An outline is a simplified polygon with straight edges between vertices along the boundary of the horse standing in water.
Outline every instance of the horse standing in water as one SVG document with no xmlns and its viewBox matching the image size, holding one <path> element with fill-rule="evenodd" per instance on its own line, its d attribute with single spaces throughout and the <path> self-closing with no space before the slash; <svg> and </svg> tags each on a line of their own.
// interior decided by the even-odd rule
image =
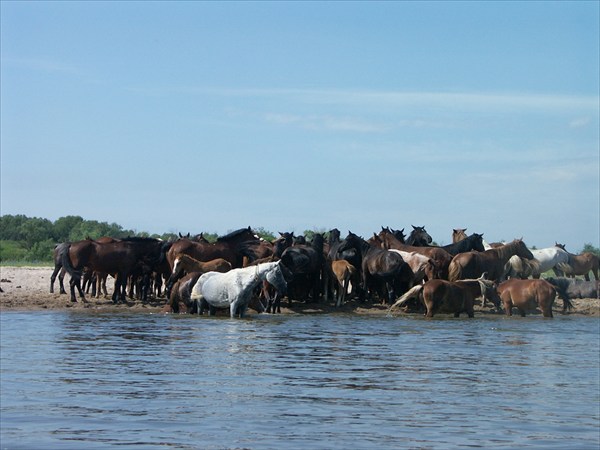
<svg viewBox="0 0 600 450">
<path fill-rule="evenodd" d="M 497 289 L 504 306 L 505 312 L 507 316 L 511 316 L 513 307 L 517 308 L 521 316 L 525 317 L 527 311 L 535 310 L 538 306 L 544 317 L 553 317 L 552 307 L 556 297 L 558 287 L 553 285 L 545 280 L 537 279 L 531 279 L 523 280 L 514 278 L 500 284 Z M 563 300 L 563 313 L 573 308 L 572 304 L 569 297 L 564 290 L 560 294 Z"/>
<path fill-rule="evenodd" d="M 400 306 L 414 298 L 419 298 L 426 307 L 426 317 L 431 318 L 437 313 L 450 313 L 457 317 L 464 311 L 470 318 L 474 317 L 474 309 L 475 299 L 480 296 L 490 299 L 499 311 L 500 307 L 500 299 L 495 289 L 494 281 L 486 280 L 483 276 L 474 280 L 461 280 L 454 282 L 438 279 L 427 281 L 425 284 L 416 286 L 412 288 L 390 307 L 390 310 Z"/>
<path fill-rule="evenodd" d="M 261 282 L 266 280 L 269 284 L 273 285 L 278 292 L 285 294 L 287 286 L 287 282 L 284 273 L 285 269 L 280 261 L 249 266 L 244 268 L 233 269 L 226 273 L 210 272 L 201 275 L 192 290 L 191 299 L 201 306 L 204 301 L 214 308 L 230 307 L 230 315 L 233 319 L 237 314 L 241 319 L 244 315 L 254 290 Z"/>
<path fill-rule="evenodd" d="M 199 261 L 184 253 L 179 253 L 175 258 L 173 268 L 170 276 L 166 284 L 166 293 L 168 298 L 170 295 L 171 289 L 176 281 L 180 279 L 185 274 L 196 272 L 204 273 L 212 271 L 219 272 L 226 272 L 232 269 L 231 263 L 222 258 L 217 258 L 213 260 L 205 262 Z"/>
</svg>

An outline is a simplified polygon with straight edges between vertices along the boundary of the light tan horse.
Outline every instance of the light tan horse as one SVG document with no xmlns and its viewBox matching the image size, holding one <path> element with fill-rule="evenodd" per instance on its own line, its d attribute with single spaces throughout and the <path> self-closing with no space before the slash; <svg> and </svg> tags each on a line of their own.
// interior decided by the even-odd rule
<svg viewBox="0 0 600 450">
<path fill-rule="evenodd" d="M 464 228 L 466 229 L 453 229 L 452 238 L 452 243 L 456 243 L 467 238 L 466 231 L 468 229 Z"/>
<path fill-rule="evenodd" d="M 358 277 L 358 273 L 355 267 L 346 260 L 333 260 L 331 264 L 332 271 L 337 281 L 337 290 L 336 307 L 340 307 L 345 302 L 346 296 L 352 289 L 351 281 L 354 281 L 357 286 L 359 282 Z"/>
<path fill-rule="evenodd" d="M 589 272 L 592 271 L 596 280 L 599 280 L 599 257 L 591 252 L 584 252 L 579 255 L 575 255 L 567 252 L 569 257 L 568 263 L 564 263 L 558 264 L 558 268 L 564 272 L 566 276 L 574 277 L 577 275 L 583 275 L 586 281 L 590 281 Z M 556 246 L 566 251 L 565 246 L 557 243 Z"/>
</svg>

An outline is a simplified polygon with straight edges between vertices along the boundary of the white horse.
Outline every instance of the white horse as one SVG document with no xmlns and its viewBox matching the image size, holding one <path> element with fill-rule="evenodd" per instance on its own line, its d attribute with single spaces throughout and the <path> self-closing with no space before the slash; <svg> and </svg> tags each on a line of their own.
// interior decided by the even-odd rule
<svg viewBox="0 0 600 450">
<path fill-rule="evenodd" d="M 287 287 L 283 266 L 278 261 L 259 264 L 237 269 L 233 269 L 225 273 L 215 272 L 209 272 L 201 275 L 192 290 L 191 299 L 199 304 L 205 300 L 211 307 L 222 308 L 229 307 L 232 319 L 238 312 L 240 317 L 244 316 L 255 287 L 260 283 L 265 280 L 275 288 L 281 295 L 285 294 Z"/>
<path fill-rule="evenodd" d="M 568 264 L 569 260 L 569 253 L 558 247 L 550 247 L 548 248 L 530 250 L 534 257 L 534 260 L 523 263 L 518 256 L 512 256 L 507 265 L 507 271 L 509 276 L 518 277 L 526 277 L 531 276 L 539 279 L 541 274 L 549 270 L 553 270 L 556 276 L 563 276 L 559 266 L 561 264 Z M 530 265 L 532 261 L 534 264 Z"/>
<path fill-rule="evenodd" d="M 391 251 L 398 253 L 409 266 L 413 272 L 414 276 L 411 286 L 424 283 L 425 278 L 430 279 L 437 278 L 434 276 L 436 267 L 434 261 L 425 255 L 414 252 L 408 252 L 395 249 L 388 249 Z"/>
</svg>

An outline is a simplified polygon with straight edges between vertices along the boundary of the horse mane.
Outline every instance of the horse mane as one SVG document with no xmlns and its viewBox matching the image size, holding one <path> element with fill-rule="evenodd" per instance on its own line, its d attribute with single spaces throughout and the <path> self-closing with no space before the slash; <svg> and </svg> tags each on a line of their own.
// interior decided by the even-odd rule
<svg viewBox="0 0 600 450">
<path fill-rule="evenodd" d="M 516 239 L 509 243 L 493 249 L 491 250 L 495 251 L 500 259 L 509 259 L 511 255 L 516 254 L 516 251 L 514 254 L 513 252 L 518 246 L 523 245 L 521 239 Z"/>
<path fill-rule="evenodd" d="M 231 232 L 226 235 L 217 238 L 217 241 L 226 241 L 234 238 L 237 237 L 242 234 L 249 231 L 252 233 L 251 229 L 252 228 L 248 227 L 246 228 L 242 228 Z"/>
<path fill-rule="evenodd" d="M 148 237 L 147 237 L 127 236 L 129 237 L 122 238 L 121 241 L 129 242 L 146 243 L 160 242 L 160 239 L 159 239 Z"/>
</svg>

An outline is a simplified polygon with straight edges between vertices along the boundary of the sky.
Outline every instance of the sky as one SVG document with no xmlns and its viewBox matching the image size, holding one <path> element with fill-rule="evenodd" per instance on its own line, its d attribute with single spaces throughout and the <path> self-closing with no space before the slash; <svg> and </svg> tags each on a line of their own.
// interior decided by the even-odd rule
<svg viewBox="0 0 600 450">
<path fill-rule="evenodd" d="M 599 2 L 33 2 L 1 1 L 1 126 L 0 213 L 54 219 L 69 215 L 118 224 L 124 228 L 153 233 L 225 233 L 248 225 L 274 232 L 340 229 L 344 236 L 349 230 L 366 238 L 388 226 L 399 230 L 423 225 L 438 244 L 449 244 L 454 227 L 483 234 L 488 243 L 522 237 L 529 247 L 545 248 L 560 242 L 576 253 L 587 243 L 600 247 Z"/>
</svg>

